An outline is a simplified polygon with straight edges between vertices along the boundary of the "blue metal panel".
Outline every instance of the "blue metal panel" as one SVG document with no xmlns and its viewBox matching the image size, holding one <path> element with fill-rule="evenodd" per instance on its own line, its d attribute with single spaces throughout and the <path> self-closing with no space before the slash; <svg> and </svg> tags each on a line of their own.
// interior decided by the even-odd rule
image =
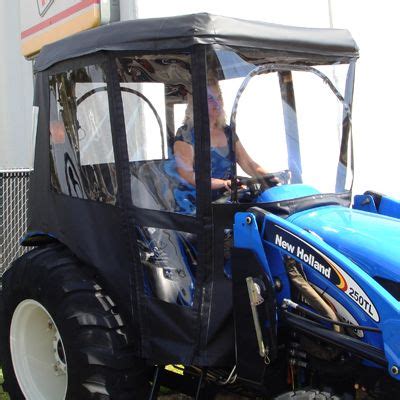
<svg viewBox="0 0 400 400">
<path fill-rule="evenodd" d="M 389 196 L 383 195 L 379 195 L 379 204 L 377 205 L 375 201 L 373 196 L 367 193 L 363 195 L 356 195 L 354 198 L 354 204 L 353 208 L 358 210 L 370 212 L 392 217 L 396 218 L 400 218 L 400 201 Z"/>
<path fill-rule="evenodd" d="M 374 213 L 378 213 L 373 197 L 370 195 L 355 195 L 354 198 L 354 203 L 353 208 L 357 210 Z"/>
<path fill-rule="evenodd" d="M 264 250 L 262 244 L 260 235 L 254 215 L 250 213 L 238 213 L 235 215 L 234 230 L 234 247 L 239 248 L 243 248 L 251 250 L 255 253 L 266 273 L 270 278 L 271 282 L 273 282 L 273 279 Z"/>
<path fill-rule="evenodd" d="M 377 272 L 377 266 L 370 266 L 369 260 L 378 263 L 378 255 L 386 255 L 383 265 L 390 271 L 400 270 L 400 265 L 396 258 L 400 244 L 399 221 L 394 219 L 348 209 L 343 207 L 331 206 L 307 211 L 295 215 L 286 220 L 271 214 L 265 216 L 262 233 L 265 249 L 274 248 L 282 254 L 289 255 L 302 264 L 309 281 L 323 290 L 335 299 L 352 314 L 359 324 L 381 328 L 382 334 L 366 332 L 361 340 L 383 349 L 388 360 L 389 372 L 396 379 L 400 379 L 390 371 L 392 366 L 400 367 L 400 344 L 398 337 L 400 326 L 400 303 L 378 284 L 368 273 Z M 258 232 L 253 213 L 237 213 L 235 221 L 235 246 L 251 248 L 262 258 L 261 254 L 263 250 L 260 240 L 255 237 Z M 264 264 L 267 274 L 277 266 L 269 266 L 265 258 Z M 359 266 L 355 257 L 363 261 L 363 267 Z M 349 253 L 348 258 L 344 253 L 343 248 Z M 376 240 L 381 249 L 376 248 Z M 269 259 L 277 261 L 279 257 Z"/>
<path fill-rule="evenodd" d="M 331 246 L 350 259 L 371 276 L 378 276 L 400 282 L 400 259 L 399 255 L 400 243 L 400 224 L 398 220 L 388 217 L 338 206 L 326 206 L 291 215 L 288 220 L 297 226 L 315 233 Z"/>
<path fill-rule="evenodd" d="M 256 201 L 260 203 L 266 202 L 270 202 L 281 201 L 309 196 L 313 195 L 320 194 L 320 192 L 314 188 L 310 186 L 303 184 L 293 184 L 287 185 L 277 186 L 270 188 L 259 195 Z"/>
<path fill-rule="evenodd" d="M 383 196 L 379 207 L 379 214 L 380 214 L 397 218 L 400 218 L 400 201 L 396 199 L 392 198 L 388 196 Z"/>
</svg>

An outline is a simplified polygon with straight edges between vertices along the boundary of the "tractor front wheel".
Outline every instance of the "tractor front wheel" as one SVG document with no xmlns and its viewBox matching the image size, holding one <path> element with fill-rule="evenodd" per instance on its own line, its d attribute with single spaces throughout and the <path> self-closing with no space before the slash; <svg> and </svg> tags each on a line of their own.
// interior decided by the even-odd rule
<svg viewBox="0 0 400 400">
<path fill-rule="evenodd" d="M 321 391 L 314 389 L 307 389 L 303 390 L 300 390 L 288 392 L 280 395 L 273 400 L 345 400 L 340 396 L 336 396 L 329 392 Z"/>
</svg>

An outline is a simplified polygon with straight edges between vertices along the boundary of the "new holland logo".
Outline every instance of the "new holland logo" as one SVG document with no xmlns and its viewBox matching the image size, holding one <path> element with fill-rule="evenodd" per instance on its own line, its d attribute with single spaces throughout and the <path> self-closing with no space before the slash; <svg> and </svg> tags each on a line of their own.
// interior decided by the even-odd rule
<svg viewBox="0 0 400 400">
<path fill-rule="evenodd" d="M 54 0 L 37 0 L 38 11 L 40 16 L 43 17 L 54 2 Z"/>
<path fill-rule="evenodd" d="M 342 291 L 376 322 L 380 322 L 380 316 L 375 306 L 368 296 L 355 280 L 341 267 L 329 257 L 306 241 L 280 226 L 273 224 L 266 229 L 266 237 L 269 242 L 284 250 L 310 267 L 323 276 Z"/>
</svg>

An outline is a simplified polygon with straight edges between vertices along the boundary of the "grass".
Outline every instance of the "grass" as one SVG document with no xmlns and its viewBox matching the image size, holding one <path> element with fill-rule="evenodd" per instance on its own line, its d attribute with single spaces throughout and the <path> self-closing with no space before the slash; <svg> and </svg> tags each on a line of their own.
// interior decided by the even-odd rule
<svg viewBox="0 0 400 400">
<path fill-rule="evenodd" d="M 4 382 L 3 374 L 1 368 L 0 369 L 0 400 L 10 400 L 8 394 L 4 393 L 2 385 Z"/>
</svg>

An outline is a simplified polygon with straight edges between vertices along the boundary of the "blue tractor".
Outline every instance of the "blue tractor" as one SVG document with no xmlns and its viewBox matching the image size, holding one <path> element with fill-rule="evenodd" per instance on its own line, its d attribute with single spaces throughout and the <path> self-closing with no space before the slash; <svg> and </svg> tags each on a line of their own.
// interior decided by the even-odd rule
<svg viewBox="0 0 400 400">
<path fill-rule="evenodd" d="M 1 278 L 0 307 L 0 359 L 11 400 L 156 399 L 162 386 L 172 388 L 198 399 L 213 399 L 223 390 L 253 398 L 276 399 L 394 399 L 399 397 L 400 363 L 400 263 L 397 253 L 400 246 L 400 202 L 372 191 L 353 197 L 352 100 L 358 47 L 347 30 L 298 28 L 204 14 L 174 17 L 131 21 L 97 28 L 44 47 L 35 62 L 35 109 L 38 116 L 34 173 L 31 177 L 29 197 L 29 228 L 21 244 L 36 247 L 14 262 Z"/>
</svg>

